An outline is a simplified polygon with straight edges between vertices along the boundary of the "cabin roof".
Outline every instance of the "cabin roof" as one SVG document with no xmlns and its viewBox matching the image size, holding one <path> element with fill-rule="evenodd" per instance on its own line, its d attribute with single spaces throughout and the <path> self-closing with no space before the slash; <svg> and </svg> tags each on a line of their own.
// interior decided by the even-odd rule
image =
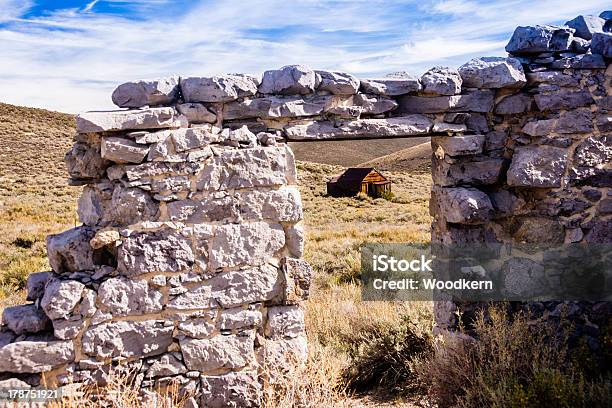
<svg viewBox="0 0 612 408">
<path fill-rule="evenodd" d="M 388 180 L 383 175 L 374 168 L 369 167 L 367 168 L 350 168 L 340 175 L 335 177 L 330 180 L 332 182 L 354 182 L 358 181 L 360 182 L 372 172 L 374 171 L 386 180 Z"/>
</svg>

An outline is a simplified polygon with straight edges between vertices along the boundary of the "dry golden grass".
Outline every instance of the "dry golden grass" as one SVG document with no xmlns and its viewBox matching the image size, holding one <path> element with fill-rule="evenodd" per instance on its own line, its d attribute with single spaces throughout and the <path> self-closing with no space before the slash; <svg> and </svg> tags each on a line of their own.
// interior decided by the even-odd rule
<svg viewBox="0 0 612 408">
<path fill-rule="evenodd" d="M 72 143 L 72 136 L 74 132 L 74 118 L 70 115 L 35 109 L 18 107 L 0 103 L 0 310 L 5 306 L 24 302 L 23 284 L 30 273 L 50 269 L 46 258 L 45 241 L 46 235 L 59 232 L 75 225 L 76 217 L 76 202 L 80 189 L 67 186 L 63 158 Z"/>
</svg>

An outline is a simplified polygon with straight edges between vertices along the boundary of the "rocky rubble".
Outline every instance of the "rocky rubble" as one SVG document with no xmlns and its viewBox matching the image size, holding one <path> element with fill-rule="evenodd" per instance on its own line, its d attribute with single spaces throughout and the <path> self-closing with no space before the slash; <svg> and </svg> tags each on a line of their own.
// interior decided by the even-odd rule
<svg viewBox="0 0 612 408">
<path fill-rule="evenodd" d="M 459 245 L 475 242 L 612 242 L 612 74 L 610 48 L 610 11 L 598 17 L 581 16 L 562 26 L 517 27 L 506 49 L 511 56 L 475 58 L 457 69 L 436 66 L 418 78 L 400 72 L 375 79 L 359 79 L 351 74 L 292 65 L 264 72 L 263 77 L 237 74 L 130 82 L 117 87 L 112 100 L 125 110 L 79 114 L 74 146 L 65 156 L 71 184 L 85 186 L 77 208 L 82 225 L 46 239 L 51 272 L 32 274 L 27 283 L 29 305 L 6 308 L 0 331 L 0 380 L 26 381 L 27 385 L 63 385 L 71 382 L 104 383 L 108 365 L 122 365 L 137 371 L 144 405 L 153 403 L 150 390 L 176 383 L 194 407 L 257 406 L 267 372 L 304 358 L 307 352 L 302 301 L 308 298 L 312 269 L 303 259 L 304 235 L 294 156 L 285 141 L 432 136 L 432 241 Z M 454 327 L 453 302 L 438 302 L 436 313 L 439 327 Z"/>
</svg>

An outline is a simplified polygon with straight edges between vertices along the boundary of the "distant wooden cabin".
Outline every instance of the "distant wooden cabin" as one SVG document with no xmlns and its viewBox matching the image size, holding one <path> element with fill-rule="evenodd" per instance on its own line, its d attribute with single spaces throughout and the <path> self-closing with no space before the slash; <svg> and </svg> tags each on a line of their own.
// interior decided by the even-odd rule
<svg viewBox="0 0 612 408">
<path fill-rule="evenodd" d="M 327 182 L 327 194 L 333 196 L 354 196 L 361 192 L 375 198 L 380 197 L 386 192 L 391 192 L 391 182 L 384 176 L 374 168 L 349 168 L 342 174 L 334 178 Z"/>
</svg>

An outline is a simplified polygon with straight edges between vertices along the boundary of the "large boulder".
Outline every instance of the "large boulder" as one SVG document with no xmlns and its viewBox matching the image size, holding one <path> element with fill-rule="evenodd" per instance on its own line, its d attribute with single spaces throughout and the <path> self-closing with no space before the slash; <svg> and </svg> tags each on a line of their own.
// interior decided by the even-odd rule
<svg viewBox="0 0 612 408">
<path fill-rule="evenodd" d="M 482 88 L 520 88 L 526 84 L 526 78 L 521 64 L 518 60 L 513 58 L 491 57 L 480 57 L 471 60 L 459 68 L 459 72 L 463 81 L 463 86 L 467 87 Z"/>
<path fill-rule="evenodd" d="M 320 78 L 320 82 L 317 88 L 320 91 L 327 91 L 333 94 L 348 95 L 356 94 L 359 90 L 360 82 L 356 77 L 350 74 L 342 72 L 317 70 L 316 73 Z"/>
<path fill-rule="evenodd" d="M 582 38 L 586 40 L 591 40 L 594 33 L 599 32 L 603 32 L 603 27 L 605 23 L 604 19 L 600 17 L 589 15 L 584 16 L 580 15 L 573 19 L 566 22 L 565 25 L 575 30 L 574 36 Z"/>
<path fill-rule="evenodd" d="M 510 167 L 507 173 L 507 182 L 509 186 L 516 187 L 549 188 L 560 187 L 563 176 L 565 172 L 567 161 L 567 149 L 548 146 L 525 146 L 515 150 Z"/>
<path fill-rule="evenodd" d="M 175 75 L 171 77 L 147 81 L 142 80 L 140 81 L 128 82 L 120 85 L 112 92 L 112 100 L 114 104 L 122 108 L 139 108 L 144 106 L 167 105 L 172 104 L 178 96 L 178 87 L 179 79 Z"/>
<path fill-rule="evenodd" d="M 235 100 L 239 98 L 251 96 L 257 93 L 258 79 L 249 75 L 237 74 L 229 74 L 210 77 L 192 77 L 181 79 L 180 85 L 185 102 L 227 102 Z"/>
<path fill-rule="evenodd" d="M 437 95 L 453 95 L 461 93 L 462 79 L 459 72 L 455 69 L 447 67 L 433 67 L 422 75 L 420 79 L 420 82 L 422 86 L 422 92 L 426 94 Z"/>
<path fill-rule="evenodd" d="M 77 132 L 82 133 L 104 132 L 128 130 L 170 128 L 178 128 L 181 124 L 173 107 L 159 107 L 155 108 L 132 110 L 123 110 L 99 112 L 93 111 L 84 113 L 77 115 L 76 120 Z"/>
<path fill-rule="evenodd" d="M 508 53 L 515 55 L 522 55 L 537 54 L 545 52 L 552 52 L 569 51 L 572 43 L 574 29 L 563 27 L 548 25 L 538 25 L 534 26 L 520 26 L 516 28 L 509 42 L 505 48 Z"/>
<path fill-rule="evenodd" d="M 317 78 L 315 71 L 307 67 L 300 65 L 288 65 L 276 70 L 269 70 L 264 72 L 261 84 L 258 91 L 263 94 L 299 95 L 303 95 L 313 93 L 315 89 Z"/>
</svg>

